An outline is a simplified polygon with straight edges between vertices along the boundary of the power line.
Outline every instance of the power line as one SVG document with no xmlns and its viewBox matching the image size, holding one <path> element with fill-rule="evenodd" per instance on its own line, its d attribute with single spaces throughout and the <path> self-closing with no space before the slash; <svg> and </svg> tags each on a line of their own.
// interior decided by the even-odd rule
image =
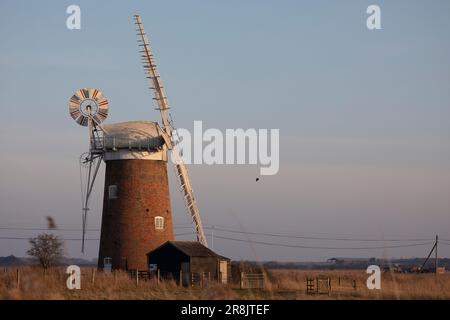
<svg viewBox="0 0 450 320">
<path fill-rule="evenodd" d="M 432 242 L 420 243 L 398 245 L 384 246 L 360 247 L 339 247 L 317 246 L 293 245 L 287 244 L 248 240 L 235 238 L 219 236 L 215 236 L 215 238 L 234 241 L 265 245 L 271 246 L 282 247 L 295 248 L 312 249 L 335 250 L 368 250 L 377 249 L 400 248 L 421 246 L 425 246 L 433 244 Z M 0 237 L 0 240 L 28 240 L 31 238 L 19 237 Z M 83 239 L 75 238 L 64 238 L 61 240 L 68 241 L 80 241 Z M 181 234 L 175 234 L 178 236 L 193 235 L 193 233 L 183 233 Z M 98 241 L 101 239 L 95 238 L 88 238 L 87 241 Z M 446 245 L 450 245 L 450 244 L 442 243 Z"/>
<path fill-rule="evenodd" d="M 30 240 L 32 237 L 27 238 L 23 237 L 0 237 L 0 240 Z M 61 240 L 66 241 L 80 241 L 83 239 L 79 238 L 61 238 Z M 98 241 L 101 239 L 95 238 L 89 238 L 91 239 L 86 239 L 84 240 L 94 241 Z"/>
<path fill-rule="evenodd" d="M 0 230 L 14 230 L 35 231 L 82 231 L 82 229 L 78 228 L 50 228 L 30 227 L 0 227 Z M 188 226 L 190 227 L 179 225 L 181 226 L 176 225 L 175 224 L 174 229 L 181 229 L 192 228 L 192 226 Z M 86 229 L 86 231 L 100 231 L 99 227 L 94 229 Z"/>
<path fill-rule="evenodd" d="M 361 247 L 337 247 L 315 246 L 293 245 L 286 244 L 258 241 L 234 238 L 221 236 L 213 236 L 216 238 L 227 240 L 258 244 L 265 245 L 281 247 L 299 248 L 310 249 L 314 249 L 337 250 L 363 250 L 378 249 L 399 248 L 420 246 L 424 246 L 433 244 L 433 242 L 419 243 L 407 244 L 397 245 L 383 246 Z M 187 235 L 194 235 L 194 233 L 187 233 L 183 234 L 178 234 L 178 236 Z"/>
<path fill-rule="evenodd" d="M 338 241 L 357 241 L 366 242 L 364 241 L 371 242 L 408 242 L 427 241 L 431 241 L 434 239 L 428 238 L 404 239 L 379 239 L 357 238 L 341 238 L 323 237 L 301 236 L 281 234 L 258 232 L 242 231 L 233 229 L 211 226 L 213 227 L 205 227 L 205 229 L 217 231 L 220 231 L 233 233 L 251 235 L 258 235 L 274 237 L 288 238 L 308 240 L 315 240 Z"/>
<path fill-rule="evenodd" d="M 70 228 L 51 228 L 53 229 L 47 228 L 42 228 L 30 227 L 26 228 L 18 227 L 0 227 L 0 230 L 15 230 L 34 231 L 82 231 L 82 229 Z M 86 229 L 86 231 L 100 231 L 100 229 Z"/>
<path fill-rule="evenodd" d="M 343 237 L 339 238 L 333 237 L 322 237 L 304 236 L 285 234 L 271 233 L 259 232 L 243 231 L 222 227 L 213 226 L 209 227 L 205 227 L 205 229 L 210 230 L 220 231 L 239 234 L 254 235 L 259 235 L 264 236 L 296 239 L 311 240 L 336 241 L 344 241 L 377 242 L 408 242 L 427 241 L 431 241 L 434 239 L 427 238 L 405 239 L 385 239 L 353 238 Z M 0 230 L 5 230 L 46 231 L 50 230 L 61 231 L 80 231 L 83 229 L 67 228 L 50 229 L 48 228 L 35 228 L 31 227 L 27 228 L 15 227 L 0 227 Z M 182 224 L 173 228 L 175 229 L 187 229 L 192 228 L 192 225 L 188 226 L 184 226 Z M 100 229 L 87 229 L 87 231 L 100 231 Z"/>
<path fill-rule="evenodd" d="M 433 242 L 421 243 L 416 244 L 400 245 L 385 246 L 369 247 L 333 247 L 311 246 L 306 246 L 296 245 L 282 244 L 259 241 L 256 241 L 241 239 L 226 237 L 219 236 L 215 236 L 215 238 L 244 242 L 258 244 L 274 246 L 283 247 L 297 248 L 312 249 L 338 250 L 363 250 L 378 249 L 397 248 L 412 247 L 419 246 L 423 246 L 433 244 Z"/>
<path fill-rule="evenodd" d="M 212 228 L 206 228 L 211 229 L 228 232 L 233 233 L 257 235 L 261 235 L 273 237 L 292 238 L 296 239 L 313 240 L 317 240 L 340 241 L 358 241 L 365 242 L 363 241 L 372 242 L 379 242 L 383 241 L 390 242 L 404 242 L 425 241 L 429 241 L 434 240 L 429 238 L 415 239 L 378 239 L 356 238 L 338 238 L 322 237 L 300 236 L 283 234 L 279 234 L 258 232 L 252 232 L 229 229 L 217 227 Z"/>
<path fill-rule="evenodd" d="M 0 237 L 0 240 L 29 240 L 33 237 Z M 66 241 L 80 241 L 83 239 L 79 238 L 61 238 L 61 240 Z M 182 233 L 180 234 L 175 234 L 175 236 L 182 236 L 187 235 L 191 235 L 194 233 Z M 101 239 L 97 238 L 89 238 L 84 240 L 94 241 L 98 241 Z"/>
<path fill-rule="evenodd" d="M 196 235 L 196 233 L 192 232 L 188 232 L 190 233 L 185 233 L 175 234 L 175 236 L 179 236 L 190 235 Z"/>
</svg>

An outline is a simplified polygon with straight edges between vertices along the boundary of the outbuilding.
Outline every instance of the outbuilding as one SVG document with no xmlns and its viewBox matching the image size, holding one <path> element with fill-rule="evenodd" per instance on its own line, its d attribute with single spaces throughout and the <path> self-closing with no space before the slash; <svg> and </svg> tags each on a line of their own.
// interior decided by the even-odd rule
<svg viewBox="0 0 450 320">
<path fill-rule="evenodd" d="M 207 280 L 214 280 L 223 283 L 228 283 L 230 274 L 230 259 L 222 256 L 214 252 L 197 241 L 168 241 L 155 249 L 147 253 L 148 268 L 150 272 L 157 272 L 160 277 L 165 278 L 170 277 L 183 283 L 183 285 L 194 285 L 197 283 L 202 283 Z"/>
</svg>

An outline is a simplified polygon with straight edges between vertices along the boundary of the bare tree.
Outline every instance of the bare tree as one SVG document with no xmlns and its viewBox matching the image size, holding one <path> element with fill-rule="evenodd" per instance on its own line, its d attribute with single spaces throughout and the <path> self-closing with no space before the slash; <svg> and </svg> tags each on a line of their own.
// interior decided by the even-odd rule
<svg viewBox="0 0 450 320">
<path fill-rule="evenodd" d="M 56 264 L 63 255 L 63 243 L 56 235 L 46 233 L 42 233 L 36 237 L 29 240 L 31 247 L 26 253 L 31 256 L 36 258 L 44 269 L 45 270 L 50 267 Z"/>
</svg>

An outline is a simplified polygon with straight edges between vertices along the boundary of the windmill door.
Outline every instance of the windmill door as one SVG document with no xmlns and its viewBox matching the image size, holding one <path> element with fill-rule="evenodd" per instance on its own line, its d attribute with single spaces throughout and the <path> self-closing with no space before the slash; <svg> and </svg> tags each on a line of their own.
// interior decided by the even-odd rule
<svg viewBox="0 0 450 320">
<path fill-rule="evenodd" d="M 103 270 L 106 272 L 111 272 L 112 268 L 112 258 L 110 257 L 105 257 L 104 259 L 103 266 Z"/>
</svg>

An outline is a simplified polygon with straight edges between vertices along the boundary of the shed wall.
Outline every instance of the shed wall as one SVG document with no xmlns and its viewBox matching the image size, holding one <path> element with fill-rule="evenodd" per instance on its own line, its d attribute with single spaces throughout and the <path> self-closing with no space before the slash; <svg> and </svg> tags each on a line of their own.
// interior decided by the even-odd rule
<svg viewBox="0 0 450 320">
<path fill-rule="evenodd" d="M 191 272 L 198 273 L 206 272 L 211 274 L 211 279 L 217 279 L 218 271 L 218 267 L 219 259 L 216 257 L 191 257 Z"/>
<path fill-rule="evenodd" d="M 181 271 L 181 262 L 190 262 L 190 257 L 186 255 L 182 252 L 174 247 L 170 245 L 166 245 L 159 249 L 148 254 L 148 264 L 157 264 L 157 268 L 164 272 L 173 272 L 173 273 Z"/>
</svg>

